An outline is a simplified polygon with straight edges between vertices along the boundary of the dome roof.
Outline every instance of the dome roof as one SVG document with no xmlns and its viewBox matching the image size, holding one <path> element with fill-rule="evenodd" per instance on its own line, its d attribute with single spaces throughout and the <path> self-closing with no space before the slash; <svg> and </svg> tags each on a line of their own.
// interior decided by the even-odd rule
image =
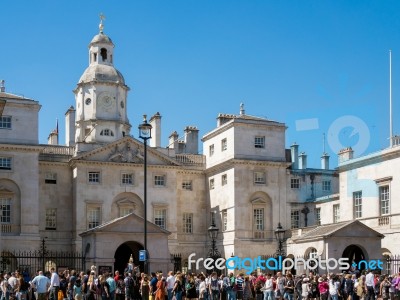
<svg viewBox="0 0 400 300">
<path fill-rule="evenodd" d="M 95 36 L 94 37 L 91 42 L 90 44 L 99 43 L 104 43 L 113 44 L 111 39 L 106 35 L 102 33 L 100 33 Z"/>
<path fill-rule="evenodd" d="M 120 72 L 112 66 L 110 65 L 98 64 L 95 64 L 91 65 L 85 70 L 80 79 L 79 82 L 89 82 L 95 80 L 95 79 L 99 81 L 108 81 L 115 82 L 119 81 L 120 83 L 125 84 L 125 82 L 124 78 Z"/>
</svg>

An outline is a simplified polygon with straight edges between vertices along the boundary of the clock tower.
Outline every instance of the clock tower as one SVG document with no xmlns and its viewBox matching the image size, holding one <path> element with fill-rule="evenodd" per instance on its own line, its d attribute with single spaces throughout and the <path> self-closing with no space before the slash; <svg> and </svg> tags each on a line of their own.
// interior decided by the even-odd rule
<svg viewBox="0 0 400 300">
<path fill-rule="evenodd" d="M 102 145 L 119 139 L 130 133 L 131 126 L 127 117 L 127 95 L 129 88 L 125 83 L 124 77 L 114 66 L 113 62 L 114 58 L 114 45 L 110 38 L 103 33 L 104 26 L 103 25 L 104 16 L 100 15 L 99 33 L 92 40 L 89 45 L 89 65 L 81 77 L 74 92 L 75 96 L 76 104 L 75 142 L 77 147 L 77 152 L 87 151 Z"/>
</svg>

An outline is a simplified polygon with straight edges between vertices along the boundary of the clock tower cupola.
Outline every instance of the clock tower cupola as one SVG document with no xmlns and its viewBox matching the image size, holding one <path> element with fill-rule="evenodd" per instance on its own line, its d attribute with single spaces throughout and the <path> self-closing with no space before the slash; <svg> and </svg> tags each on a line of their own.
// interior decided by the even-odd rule
<svg viewBox="0 0 400 300">
<path fill-rule="evenodd" d="M 130 133 L 131 126 L 127 117 L 127 95 L 129 88 L 125 83 L 124 77 L 114 66 L 114 45 L 112 41 L 108 36 L 104 34 L 104 26 L 103 21 L 105 17 L 100 15 L 99 33 L 93 38 L 89 45 L 89 65 L 81 77 L 74 91 L 77 111 L 76 110 L 75 140 L 78 152 L 90 150 L 104 144 L 112 142 L 121 138 Z"/>
</svg>

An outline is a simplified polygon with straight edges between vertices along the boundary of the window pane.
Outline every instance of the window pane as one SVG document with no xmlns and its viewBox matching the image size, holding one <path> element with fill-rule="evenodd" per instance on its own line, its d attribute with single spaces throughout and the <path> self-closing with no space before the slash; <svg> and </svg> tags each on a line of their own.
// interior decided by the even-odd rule
<svg viewBox="0 0 400 300">
<path fill-rule="evenodd" d="M 260 209 L 254 209 L 254 229 L 257 230 L 261 231 L 264 230 L 264 209 L 262 208 L 258 208 Z"/>
<path fill-rule="evenodd" d="M 131 173 L 124 173 L 122 174 L 121 183 L 124 185 L 133 185 L 133 174 Z"/>
<path fill-rule="evenodd" d="M 360 191 L 353 193 L 353 200 L 354 218 L 361 218 L 362 216 L 362 192 Z"/>
<path fill-rule="evenodd" d="M 56 225 L 57 215 L 56 211 L 58 211 L 54 208 L 50 208 L 52 209 L 46 209 L 46 223 L 45 228 L 48 230 L 56 230 Z"/>
<path fill-rule="evenodd" d="M 11 223 L 11 199 L 9 198 L 0 198 L 0 209 L 1 207 L 0 222 L 3 223 Z"/>
<path fill-rule="evenodd" d="M 301 227 L 300 226 L 300 215 L 298 210 L 296 210 L 291 212 L 291 227 L 292 229 L 297 228 Z"/>
<path fill-rule="evenodd" d="M 166 209 L 156 209 L 154 212 L 154 223 L 164 229 L 166 229 Z"/>
<path fill-rule="evenodd" d="M 336 223 L 340 221 L 340 206 L 339 204 L 335 204 L 334 206 L 333 204 L 333 222 Z"/>
<path fill-rule="evenodd" d="M 265 184 L 265 173 L 261 172 L 254 172 L 254 183 L 257 184 Z"/>
<path fill-rule="evenodd" d="M 0 119 L 0 129 L 11 129 L 11 116 L 1 116 Z"/>
<path fill-rule="evenodd" d="M 164 186 L 165 184 L 165 176 L 161 175 L 156 175 L 154 178 L 154 182 L 155 186 Z"/>
<path fill-rule="evenodd" d="M 331 181 L 322 181 L 322 190 L 325 191 L 330 191 L 331 189 Z"/>
<path fill-rule="evenodd" d="M 227 211 L 223 211 L 222 217 L 223 221 L 223 231 L 226 231 L 227 229 L 228 222 Z"/>
<path fill-rule="evenodd" d="M 300 187 L 300 179 L 298 178 L 291 178 L 291 188 L 294 189 L 299 189 Z"/>
<path fill-rule="evenodd" d="M 88 208 L 87 216 L 88 224 L 88 228 L 90 229 L 100 225 L 100 207 L 92 207 Z"/>
<path fill-rule="evenodd" d="M 89 183 L 99 183 L 100 181 L 100 172 L 88 172 L 88 179 Z"/>
<path fill-rule="evenodd" d="M 316 225 L 321 225 L 321 208 L 317 208 L 316 207 L 315 212 Z"/>
<path fill-rule="evenodd" d="M 5 170 L 11 170 L 11 158 L 9 157 L 0 157 L 0 169 Z"/>
<path fill-rule="evenodd" d="M 193 233 L 193 214 L 189 213 L 184 213 L 183 216 L 183 232 L 186 233 Z"/>
<path fill-rule="evenodd" d="M 389 203 L 390 199 L 389 190 L 389 186 L 382 186 L 379 188 L 380 206 L 380 211 L 381 215 L 389 214 Z"/>
<path fill-rule="evenodd" d="M 258 136 L 256 137 L 255 138 L 254 144 L 255 148 L 264 148 L 265 146 L 265 137 Z"/>
<path fill-rule="evenodd" d="M 182 184 L 182 189 L 187 190 L 192 190 L 192 181 L 183 181 Z"/>
</svg>

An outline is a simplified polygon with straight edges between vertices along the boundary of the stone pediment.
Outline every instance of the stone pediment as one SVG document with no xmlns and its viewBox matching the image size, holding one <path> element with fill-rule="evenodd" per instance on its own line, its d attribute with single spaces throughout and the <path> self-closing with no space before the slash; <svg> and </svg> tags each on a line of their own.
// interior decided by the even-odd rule
<svg viewBox="0 0 400 300">
<path fill-rule="evenodd" d="M 303 242 L 313 240 L 320 240 L 330 238 L 340 238 L 344 237 L 349 238 L 353 237 L 360 238 L 377 238 L 381 239 L 385 236 L 374 230 L 361 222 L 356 220 L 324 225 L 319 226 L 312 230 L 308 231 L 300 236 L 293 239 L 295 243 L 299 242 Z"/>
<path fill-rule="evenodd" d="M 80 234 L 81 237 L 97 233 L 126 233 L 133 234 L 138 233 L 143 234 L 144 230 L 144 219 L 134 213 L 132 213 L 127 215 L 113 220 L 100 225 L 96 227 L 89 230 L 85 231 Z M 164 229 L 149 221 L 147 221 L 147 230 L 148 234 L 164 234 L 167 236 L 171 233 Z"/>
<path fill-rule="evenodd" d="M 85 161 L 111 162 L 120 163 L 131 163 L 144 164 L 144 145 L 139 141 L 131 137 L 125 137 L 112 143 L 102 146 L 94 150 L 89 151 L 79 155 L 72 160 Z M 167 165 L 179 165 L 179 163 L 160 152 L 147 146 L 147 160 L 148 164 Z"/>
</svg>

